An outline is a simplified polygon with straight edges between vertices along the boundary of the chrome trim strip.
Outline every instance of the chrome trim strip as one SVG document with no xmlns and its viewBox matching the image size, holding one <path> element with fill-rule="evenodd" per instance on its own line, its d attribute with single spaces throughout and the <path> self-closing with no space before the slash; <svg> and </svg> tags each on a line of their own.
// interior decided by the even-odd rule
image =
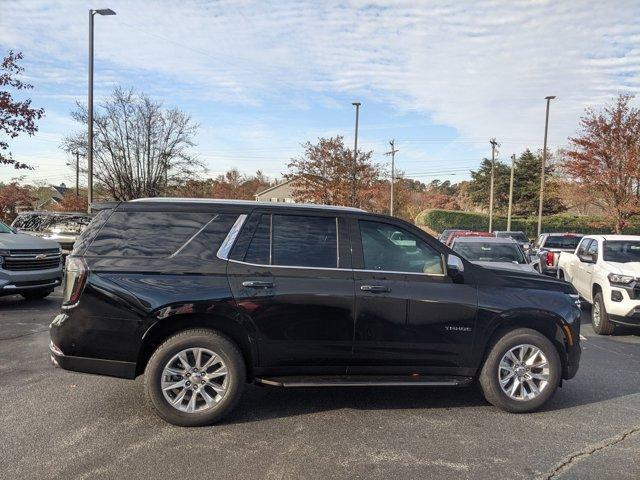
<svg viewBox="0 0 640 480">
<path fill-rule="evenodd" d="M 440 274 L 433 274 L 417 272 L 410 272 L 390 271 L 376 270 L 354 269 L 323 267 L 299 266 L 271 265 L 258 264 L 247 262 L 231 259 L 226 259 L 230 262 L 246 265 L 264 268 L 300 269 L 318 270 L 339 271 L 374 273 L 387 273 L 391 274 L 414 275 L 440 277 L 446 276 L 446 273 Z"/>
<path fill-rule="evenodd" d="M 223 241 L 216 254 L 217 257 L 222 260 L 229 260 L 228 256 L 247 218 L 247 214 L 240 214 L 236 221 L 229 231 L 227 235 Z"/>
<path fill-rule="evenodd" d="M 61 280 L 56 280 L 46 283 L 29 285 L 21 286 L 17 286 L 13 284 L 7 284 L 2 287 L 3 290 L 22 290 L 37 289 L 57 286 L 61 284 Z"/>
</svg>

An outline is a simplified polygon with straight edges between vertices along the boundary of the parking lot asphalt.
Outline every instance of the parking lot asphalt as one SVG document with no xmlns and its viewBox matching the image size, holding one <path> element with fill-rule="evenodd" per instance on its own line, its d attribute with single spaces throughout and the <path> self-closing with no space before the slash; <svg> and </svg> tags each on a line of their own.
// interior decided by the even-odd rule
<svg viewBox="0 0 640 480">
<path fill-rule="evenodd" d="M 48 355 L 48 324 L 58 311 L 61 291 L 57 290 L 50 298 L 29 303 L 17 296 L 0 298 L 0 478 L 208 478 L 225 479 L 428 478 L 509 479 L 532 478 L 582 479 L 639 479 L 640 471 L 640 332 L 627 331 L 610 337 L 597 337 L 588 323 L 588 312 L 583 313 L 583 356 L 578 376 L 564 385 L 540 413 L 511 415 L 488 405 L 476 389 L 374 388 L 282 389 L 248 386 L 236 410 L 219 425 L 192 429 L 171 426 L 158 419 L 146 404 L 141 379 L 134 381 L 80 374 L 53 368 Z"/>
</svg>

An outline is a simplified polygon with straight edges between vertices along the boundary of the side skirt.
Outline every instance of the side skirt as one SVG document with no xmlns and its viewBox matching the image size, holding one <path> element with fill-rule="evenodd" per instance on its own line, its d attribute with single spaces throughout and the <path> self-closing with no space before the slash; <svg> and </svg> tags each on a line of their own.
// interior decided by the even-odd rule
<svg viewBox="0 0 640 480">
<path fill-rule="evenodd" d="M 474 377 L 434 376 L 410 375 L 387 375 L 383 376 L 375 375 L 327 375 L 325 376 L 295 376 L 261 377 L 255 378 L 254 382 L 258 384 L 281 387 L 336 387 L 359 386 L 424 386 L 457 387 L 469 385 L 472 381 Z"/>
</svg>

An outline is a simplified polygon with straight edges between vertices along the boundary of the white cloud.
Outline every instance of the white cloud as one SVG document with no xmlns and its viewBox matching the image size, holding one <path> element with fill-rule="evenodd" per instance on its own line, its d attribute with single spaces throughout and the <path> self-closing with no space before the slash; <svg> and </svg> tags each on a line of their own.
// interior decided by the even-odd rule
<svg viewBox="0 0 640 480">
<path fill-rule="evenodd" d="M 118 16 L 96 18 L 96 57 L 101 67 L 100 86 L 107 88 L 114 83 L 131 83 L 131 79 L 162 78 L 153 88 L 178 100 L 195 95 L 205 101 L 272 109 L 295 102 L 301 109 L 309 109 L 308 96 L 315 95 L 319 104 L 332 109 L 335 94 L 391 104 L 399 112 L 418 112 L 430 116 L 433 122 L 454 127 L 462 138 L 485 139 L 492 137 L 514 139 L 513 148 L 529 145 L 542 137 L 545 95 L 558 95 L 552 106 L 550 145 L 565 144 L 585 106 L 602 103 L 621 91 L 640 92 L 640 50 L 636 47 L 640 34 L 640 10 L 637 1 L 602 2 L 598 1 L 566 2 L 536 1 L 444 2 L 248 2 L 227 1 L 155 2 L 109 0 Z M 0 7 L 0 45 L 29 51 L 41 67 L 29 72 L 37 81 L 58 87 L 60 95 L 84 91 L 88 2 L 3 1 Z M 269 139 L 268 126 L 255 131 L 250 143 Z"/>
</svg>

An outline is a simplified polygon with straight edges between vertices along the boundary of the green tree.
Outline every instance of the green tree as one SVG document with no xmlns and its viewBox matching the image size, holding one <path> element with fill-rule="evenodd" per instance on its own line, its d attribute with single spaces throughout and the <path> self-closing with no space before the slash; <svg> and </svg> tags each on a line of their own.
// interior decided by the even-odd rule
<svg viewBox="0 0 640 480">
<path fill-rule="evenodd" d="M 465 193 L 469 197 L 473 204 L 483 209 L 488 211 L 490 198 L 491 166 L 491 160 L 484 158 L 479 169 L 475 171 L 471 171 L 471 177 Z M 508 204 L 510 169 L 505 163 L 496 160 L 494 174 L 494 207 L 495 211 L 506 211 Z"/>
<path fill-rule="evenodd" d="M 540 173 L 542 158 L 542 152 L 533 153 L 528 148 L 516 159 L 514 171 L 514 186 L 513 213 L 517 215 L 533 215 L 537 214 L 539 206 Z M 559 193 L 558 180 L 552 158 L 548 154 L 548 163 L 545 168 L 545 191 L 543 207 L 543 214 L 547 215 L 560 213 L 566 210 Z"/>
</svg>

